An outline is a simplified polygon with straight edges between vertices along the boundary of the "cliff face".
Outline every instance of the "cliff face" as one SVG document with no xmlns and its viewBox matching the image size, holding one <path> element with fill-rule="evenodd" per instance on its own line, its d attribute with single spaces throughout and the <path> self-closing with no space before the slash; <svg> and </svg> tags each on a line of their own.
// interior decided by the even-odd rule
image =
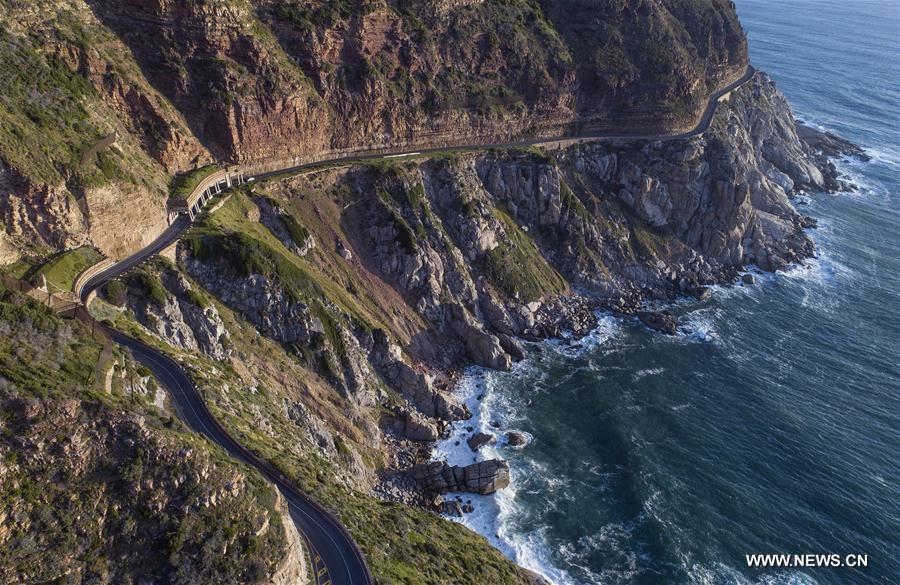
<svg viewBox="0 0 900 585">
<path fill-rule="evenodd" d="M 377 146 L 420 145 L 504 141 L 515 137 L 595 130 L 664 131 L 691 126 L 711 89 L 740 75 L 747 63 L 746 44 L 732 6 L 726 0 L 586 3 L 569 0 L 531 2 L 396 0 L 381 2 L 296 2 L 292 0 L 208 0 L 187 3 L 151 0 L 112 2 L 97 0 L 19 2 L 4 0 L 1 68 L 9 81 L 0 112 L 0 190 L 6 235 L 1 249 L 7 262 L 28 245 L 57 249 L 90 242 L 111 256 L 120 256 L 141 247 L 137 233 L 155 235 L 164 228 L 168 176 L 216 160 L 275 163 L 329 152 Z"/>
<path fill-rule="evenodd" d="M 504 462 L 458 468 L 420 464 L 446 424 L 470 415 L 448 392 L 456 369 L 472 364 L 505 370 L 523 356 L 521 341 L 590 330 L 598 305 L 631 314 L 645 299 L 700 294 L 712 283 L 730 282 L 747 263 L 772 271 L 815 252 L 804 229 L 813 223 L 795 210 L 789 197 L 800 190 L 844 188 L 827 156 L 848 153 L 848 145 L 795 124 L 786 101 L 762 73 L 723 102 L 709 131 L 691 140 L 596 142 L 552 150 L 498 149 L 333 167 L 237 188 L 183 238 L 172 261 L 154 260 L 100 293 L 103 317 L 151 336 L 181 358 L 221 424 L 318 500 L 334 507 L 364 551 L 379 581 L 530 583 L 536 580 L 465 529 L 405 503 L 433 506 L 435 493 L 458 490 L 493 491 L 509 480 Z M 0 108 L 0 212 L 6 227 L 0 250 L 7 261 L 29 246 L 54 249 L 92 242 L 112 256 L 137 248 L 163 229 L 167 176 L 215 160 L 270 163 L 337 150 L 390 145 L 436 145 L 593 130 L 670 131 L 691 126 L 711 91 L 744 72 L 747 47 L 731 3 L 724 0 L 556 0 L 326 1 L 247 0 L 3 1 L 0 63 L 12 82 Z M 87 398 L 49 406 L 20 390 L 7 365 L 5 384 L 15 438 L 35 455 L 8 475 L 14 493 L 24 476 L 44 490 L 55 466 L 84 495 L 121 459 L 142 461 L 123 484 L 104 488 L 98 508 L 77 508 L 92 526 L 106 526 L 112 511 L 140 519 L 137 504 L 167 513 L 138 527 L 161 544 L 136 551 L 107 543 L 129 567 L 162 562 L 153 554 L 174 544 L 159 537 L 184 530 L 216 546 L 187 541 L 171 575 L 208 579 L 207 554 L 235 530 L 254 531 L 230 543 L 219 581 L 286 582 L 303 572 L 296 547 L 285 548 L 278 511 L 259 481 L 195 445 L 196 459 L 176 457 L 186 435 L 170 436 L 166 420 L 123 405 L 124 378 L 113 371 L 103 389 L 116 400 L 98 413 Z M 58 573 L 105 574 L 84 556 L 64 557 L 40 576 L 20 566 L 17 575 L 49 579 Z M 60 493 L 48 491 L 55 500 L 34 500 L 15 519 L 15 539 L 30 536 L 39 509 L 65 507 Z M 79 413 L 51 418 L 78 439 L 77 449 L 61 441 L 35 412 L 56 412 Z M 127 523 L 109 532 L 115 540 L 138 529 Z M 197 516 L 203 526 L 182 526 L 172 519 Z M 59 459 L 58 450 L 75 449 L 73 458 Z M 123 485 L 141 496 L 126 500 Z"/>
<path fill-rule="evenodd" d="M 560 133 L 573 125 L 583 129 L 663 130 L 689 125 L 712 87 L 740 74 L 747 63 L 746 44 L 731 4 L 720 0 L 688 3 L 678 0 L 660 3 L 641 0 L 584 4 L 579 2 L 437 2 L 430 0 L 375 2 L 241 1 L 224 3 L 90 2 L 95 14 L 129 45 L 149 77 L 187 117 L 196 134 L 221 158 L 244 161 L 282 159 L 362 145 L 436 144 L 465 141 L 498 141 L 525 133 Z"/>
<path fill-rule="evenodd" d="M 58 250 L 91 242 L 112 257 L 121 257 L 147 243 L 166 226 L 165 204 L 169 173 L 184 171 L 209 159 L 205 149 L 189 132 L 181 115 L 150 85 L 124 45 L 94 17 L 86 4 L 54 1 L 2 2 L 0 45 L 0 68 L 3 72 L 5 98 L 0 105 L 0 212 L 4 227 L 8 262 L 27 247 Z"/>
</svg>

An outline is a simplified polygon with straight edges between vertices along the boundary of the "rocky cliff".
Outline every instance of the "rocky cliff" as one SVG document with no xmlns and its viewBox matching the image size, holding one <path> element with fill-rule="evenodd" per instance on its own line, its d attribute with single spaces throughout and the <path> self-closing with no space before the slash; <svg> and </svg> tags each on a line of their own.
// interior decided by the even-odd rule
<svg viewBox="0 0 900 585">
<path fill-rule="evenodd" d="M 595 131 L 668 131 L 693 125 L 710 92 L 742 74 L 747 62 L 746 42 L 730 1 L 725 0 L 605 1 L 599 4 L 568 0 L 529 2 L 407 0 L 334 2 L 282 0 L 206 0 L 197 2 L 73 0 L 3 1 L 0 66 L 7 84 L 0 110 L 0 209 L 5 227 L 0 260 L 9 262 L 30 245 L 59 249 L 89 242 L 113 257 L 135 250 L 164 228 L 168 176 L 216 160 L 270 164 L 359 148 L 505 141 L 515 137 Z"/>
<path fill-rule="evenodd" d="M 364 551 L 379 583 L 537 583 L 474 534 L 421 508 L 435 506 L 435 496 L 452 491 L 492 492 L 508 483 L 508 467 L 500 460 L 461 468 L 428 462 L 428 443 L 469 412 L 449 394 L 456 371 L 471 364 L 504 370 L 523 357 L 522 341 L 590 331 L 596 307 L 640 315 L 644 322 L 671 332 L 678 324 L 642 310 L 645 300 L 704 294 L 710 284 L 732 282 L 748 264 L 775 271 L 816 252 L 807 230 L 815 223 L 795 210 L 790 198 L 799 192 L 846 189 L 829 157 L 860 153 L 838 138 L 796 125 L 787 102 L 763 73 L 722 101 L 709 131 L 692 139 L 584 142 L 545 149 L 488 149 L 334 166 L 245 186 L 229 193 L 181 239 L 172 261 L 155 260 L 106 287 L 92 308 L 100 316 L 161 346 L 185 365 L 217 419 L 247 446 L 340 516 Z M 286 0 L 3 1 L 0 65 L 11 81 L 0 107 L 0 207 L 5 226 L 0 248 L 3 259 L 91 242 L 113 256 L 137 247 L 162 229 L 168 176 L 219 159 L 266 165 L 360 148 L 502 141 L 515 137 L 598 131 L 669 132 L 692 126 L 709 93 L 741 75 L 747 64 L 746 41 L 728 0 L 503 0 L 290 1 Z M 195 539 L 121 552 L 124 567 L 163 562 L 146 556 L 179 544 L 185 554 L 158 566 L 165 578 L 206 579 L 208 552 L 224 550 L 223 581 L 288 582 L 304 570 L 265 485 L 234 493 L 226 487 L 259 480 L 196 446 L 197 459 L 172 460 L 185 435 L 169 433 L 170 420 L 132 412 L 122 401 L 126 375 L 109 374 L 103 391 L 117 397 L 113 408 L 96 412 L 97 394 L 49 407 L 22 392 L 7 367 L 14 440 L 29 444 L 36 457 L 13 473 L 49 486 L 44 467 L 58 465 L 81 493 L 88 493 L 119 458 L 143 462 L 123 483 L 141 496 L 127 501 L 116 489 L 104 490 L 100 508 L 76 508 L 95 527 L 146 502 L 167 514 L 139 527 L 150 535 L 180 533 L 184 509 L 210 509 L 202 525 L 183 527 Z M 67 468 L 46 425 L 22 411 L 78 411 L 79 415 L 52 419 L 79 438 L 78 469 Z M 29 564 L 14 565 L 17 576 L 48 578 L 65 571 L 91 576 L 112 574 L 84 544 L 82 556 L 66 557 L 42 574 Z M 18 538 L 30 538 L 40 499 L 15 519 Z M 138 375 L 137 401 L 155 401 L 151 379 Z M 112 537 L 138 529 L 127 521 Z"/>
</svg>

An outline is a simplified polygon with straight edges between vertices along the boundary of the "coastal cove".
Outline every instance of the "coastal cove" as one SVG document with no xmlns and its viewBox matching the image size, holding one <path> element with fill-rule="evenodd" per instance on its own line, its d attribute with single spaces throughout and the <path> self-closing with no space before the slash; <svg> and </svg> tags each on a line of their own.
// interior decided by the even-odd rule
<svg viewBox="0 0 900 585">
<path fill-rule="evenodd" d="M 752 62 L 773 77 L 801 119 L 811 126 L 834 132 L 863 146 L 873 160 L 842 159 L 837 167 L 859 187 L 851 194 L 806 193 L 793 200 L 799 211 L 816 219 L 819 227 L 806 232 L 816 242 L 817 256 L 774 274 L 752 270 L 756 284 L 715 287 L 709 300 L 676 302 L 681 329 L 673 338 L 650 331 L 634 318 L 599 314 L 599 327 L 586 337 L 527 344 L 527 358 L 505 373 L 472 367 L 455 390 L 474 413 L 472 420 L 455 423 L 451 435 L 438 444 L 433 457 L 458 466 L 489 458 L 509 459 L 512 485 L 492 496 L 460 495 L 476 509 L 460 519 L 517 562 L 559 584 L 845 584 L 889 583 L 899 574 L 896 534 L 900 534 L 900 500 L 895 485 L 900 439 L 900 360 L 898 200 L 900 164 L 898 146 L 897 63 L 883 56 L 898 53 L 897 6 L 889 2 L 817 2 L 812 16 L 809 2 L 772 3 L 746 0 L 736 3 L 749 36 Z M 757 570 L 746 567 L 746 553 L 868 553 L 868 569 Z M 498 441 L 473 453 L 465 440 L 478 431 L 497 435 Z M 508 431 L 523 432 L 531 441 L 523 448 L 505 444 Z"/>
</svg>

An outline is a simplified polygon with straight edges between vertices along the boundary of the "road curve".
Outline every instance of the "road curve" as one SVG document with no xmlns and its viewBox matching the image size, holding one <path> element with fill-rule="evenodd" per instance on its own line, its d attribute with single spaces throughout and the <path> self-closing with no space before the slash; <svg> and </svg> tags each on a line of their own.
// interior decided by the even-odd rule
<svg viewBox="0 0 900 585">
<path fill-rule="evenodd" d="M 268 463 L 260 459 L 243 447 L 225 431 L 211 414 L 193 383 L 177 362 L 160 351 L 107 326 L 106 331 L 114 341 L 130 349 L 135 359 L 150 369 L 161 383 L 168 389 L 181 415 L 192 429 L 204 435 L 234 457 L 256 468 L 281 491 L 288 503 L 291 516 L 298 529 L 327 570 L 316 576 L 316 585 L 372 585 L 374 581 L 361 552 L 346 529 L 335 516 L 292 486 Z M 701 120 L 693 130 L 673 135 L 627 135 L 593 134 L 524 140 L 498 144 L 476 144 L 428 149 L 417 149 L 406 152 L 348 156 L 289 167 L 252 176 L 256 180 L 327 164 L 346 163 L 417 154 L 478 149 L 527 147 L 570 140 L 588 141 L 626 139 L 633 140 L 674 140 L 691 138 L 705 132 L 711 123 L 720 99 L 752 79 L 756 72 L 751 65 L 740 79 L 711 95 Z M 75 293 L 84 304 L 93 291 L 176 242 L 191 225 L 189 217 L 182 215 L 148 246 L 92 277 Z M 314 565 L 310 570 L 319 573 Z"/>
<path fill-rule="evenodd" d="M 129 349 L 136 360 L 151 370 L 155 376 L 168 390 L 181 416 L 193 430 L 204 435 L 222 448 L 231 456 L 256 468 L 270 481 L 276 485 L 287 501 L 292 519 L 312 550 L 313 556 L 319 556 L 326 570 L 321 572 L 314 565 L 309 568 L 316 575 L 316 583 L 323 585 L 372 585 L 374 582 L 361 553 L 349 533 L 332 514 L 300 492 L 269 464 L 263 461 L 242 446 L 227 433 L 211 414 L 193 383 L 177 362 L 160 351 L 114 329 L 106 327 L 107 334 L 117 343 Z"/>
<path fill-rule="evenodd" d="M 91 293 L 114 278 L 121 275 L 150 257 L 162 251 L 170 245 L 178 240 L 191 225 L 188 217 L 184 215 L 178 217 L 168 228 L 146 247 L 141 249 L 132 255 L 114 264 L 87 280 L 79 290 L 74 291 L 75 295 L 80 299 L 82 303 L 86 303 Z"/>
<path fill-rule="evenodd" d="M 299 491 L 289 483 L 268 463 L 255 456 L 229 435 L 213 417 L 190 378 L 177 362 L 162 352 L 105 325 L 108 335 L 116 342 L 130 349 L 135 359 L 151 370 L 163 386 L 167 388 L 182 417 L 192 429 L 204 435 L 234 457 L 256 468 L 270 481 L 276 485 L 287 501 L 292 519 L 320 563 L 313 562 L 310 570 L 314 572 L 317 585 L 372 585 L 374 582 L 361 552 L 346 529 L 334 515 Z M 93 291 L 177 241 L 191 225 L 187 217 L 180 217 L 151 244 L 94 276 L 76 293 L 83 303 L 87 301 Z M 319 564 L 324 564 L 324 572 L 320 569 Z"/>
</svg>

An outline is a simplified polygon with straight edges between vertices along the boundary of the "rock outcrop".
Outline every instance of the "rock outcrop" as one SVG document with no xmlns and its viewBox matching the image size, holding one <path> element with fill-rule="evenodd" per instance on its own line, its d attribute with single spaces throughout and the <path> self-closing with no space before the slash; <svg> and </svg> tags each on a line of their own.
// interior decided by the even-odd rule
<svg viewBox="0 0 900 585">
<path fill-rule="evenodd" d="M 140 323 L 171 345 L 180 349 L 198 350 L 217 360 L 225 360 L 230 354 L 230 336 L 217 309 L 184 275 L 159 260 L 156 265 L 158 270 L 141 272 L 139 276 L 130 278 L 125 305 L 134 313 Z M 148 291 L 148 282 L 155 288 Z M 154 286 L 158 280 L 160 286 Z"/>
<path fill-rule="evenodd" d="M 469 437 L 466 442 L 472 451 L 476 451 L 485 445 L 496 443 L 496 437 L 493 433 L 478 432 Z"/>
<path fill-rule="evenodd" d="M 509 467 L 508 462 L 501 460 L 486 460 L 462 467 L 458 466 L 452 466 L 440 461 L 417 465 L 410 470 L 410 474 L 415 480 L 419 488 L 433 493 L 440 494 L 451 492 L 468 492 L 488 495 L 509 485 Z"/>
</svg>

